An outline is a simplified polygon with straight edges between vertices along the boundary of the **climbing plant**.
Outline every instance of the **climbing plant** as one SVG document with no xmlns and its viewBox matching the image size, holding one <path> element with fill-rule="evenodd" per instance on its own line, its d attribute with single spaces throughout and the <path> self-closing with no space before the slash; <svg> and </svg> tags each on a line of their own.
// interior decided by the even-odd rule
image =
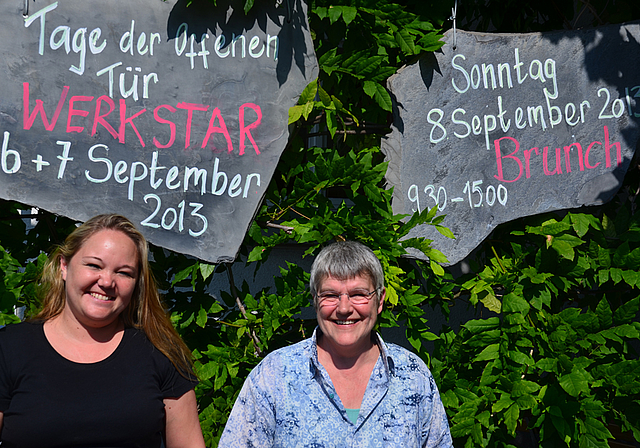
<svg viewBox="0 0 640 448">
<path fill-rule="evenodd" d="M 447 258 L 424 239 L 404 239 L 411 227 L 419 223 L 430 224 L 447 237 L 453 236 L 433 210 L 410 216 L 394 215 L 391 206 L 392 193 L 385 181 L 386 163 L 379 144 L 389 130 L 393 101 L 385 81 L 406 64 L 440 48 L 442 30 L 450 25 L 451 4 L 434 1 L 310 1 L 310 26 L 321 71 L 288 114 L 292 135 L 235 264 L 213 265 L 157 247 L 152 247 L 152 267 L 176 328 L 192 348 L 200 381 L 197 391 L 201 424 L 208 446 L 215 446 L 246 375 L 268 352 L 310 336 L 316 323 L 303 312 L 309 306 L 308 271 L 290 261 L 281 268 L 274 287 L 259 289 L 234 277 L 234 265 L 253 273 L 274 261 L 273 250 L 287 243 L 311 258 L 324 245 L 338 239 L 359 240 L 373 249 L 383 264 L 388 292 L 380 327 L 403 327 L 407 343 L 432 368 L 448 414 L 456 446 L 519 446 L 522 434 L 540 446 L 605 447 L 614 422 L 630 437 L 640 443 L 640 367 L 637 356 L 640 267 L 640 218 L 636 210 L 638 188 L 637 170 L 632 170 L 616 200 L 606 206 L 522 219 L 499 227 L 479 249 L 470 273 L 457 278 L 444 266 Z M 37 310 L 37 275 L 50 248 L 73 229 L 73 221 L 4 200 L 0 204 L 0 319 L 4 325 L 19 321 L 16 308 L 28 315 Z M 594 23 L 640 16 L 635 2 L 618 2 L 615 12 L 603 2 L 571 2 L 573 6 L 547 1 L 504 2 L 464 1 L 458 12 L 458 20 L 476 27 L 518 32 L 571 26 L 587 4 L 591 6 Z M 458 326 L 429 327 L 431 312 L 448 315 L 453 306 L 467 308 L 474 317 Z M 426 262 L 405 257 L 408 247 L 423 251 Z M 213 280 L 223 276 L 230 287 L 213 291 Z M 244 0 L 239 15 L 255 6 L 253 0 Z"/>
</svg>

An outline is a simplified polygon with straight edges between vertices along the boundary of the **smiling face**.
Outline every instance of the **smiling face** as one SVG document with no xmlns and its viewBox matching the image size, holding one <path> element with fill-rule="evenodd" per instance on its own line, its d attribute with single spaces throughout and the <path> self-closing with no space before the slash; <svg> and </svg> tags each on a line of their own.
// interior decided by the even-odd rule
<svg viewBox="0 0 640 448">
<path fill-rule="evenodd" d="M 66 301 L 62 314 L 86 327 L 97 328 L 105 327 L 115 322 L 120 314 L 128 305 L 134 292 L 138 277 L 138 254 L 136 246 L 132 240 L 122 232 L 114 230 L 101 230 L 87 239 L 82 246 L 70 260 L 61 259 L 60 266 L 65 285 Z"/>
<path fill-rule="evenodd" d="M 378 315 L 382 310 L 384 298 L 384 291 L 378 299 L 375 294 L 366 304 L 352 304 L 345 293 L 352 294 L 357 291 L 364 291 L 369 292 L 375 289 L 368 276 L 357 276 L 346 280 L 339 280 L 329 276 L 323 280 L 321 286 L 318 290 L 318 295 L 330 292 L 341 295 L 338 303 L 334 305 L 328 305 L 318 302 L 317 313 L 318 324 L 323 334 L 321 343 L 330 351 L 347 356 L 357 355 L 364 352 L 371 347 L 371 333 L 375 325 Z"/>
</svg>

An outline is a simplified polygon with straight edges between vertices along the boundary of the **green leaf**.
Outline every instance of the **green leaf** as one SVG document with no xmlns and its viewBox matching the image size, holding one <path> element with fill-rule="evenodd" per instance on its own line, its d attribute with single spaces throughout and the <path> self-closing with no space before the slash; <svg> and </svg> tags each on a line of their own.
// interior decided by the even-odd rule
<svg viewBox="0 0 640 448">
<path fill-rule="evenodd" d="M 261 246 L 255 246 L 251 251 L 249 255 L 247 260 L 248 262 L 252 262 L 257 261 L 262 259 L 262 255 L 266 248 L 267 247 Z"/>
<path fill-rule="evenodd" d="M 331 107 L 332 103 L 332 101 L 331 97 L 326 91 L 326 90 L 319 86 L 318 89 L 318 94 L 320 101 L 324 107 Z"/>
<path fill-rule="evenodd" d="M 573 418 L 573 415 L 567 415 L 567 417 L 564 417 L 561 409 L 558 406 L 552 405 L 548 409 L 548 414 L 553 425 L 559 433 L 561 439 L 568 445 L 568 443 L 571 439 L 573 435 L 572 427 L 568 423 L 569 419 Z"/>
<path fill-rule="evenodd" d="M 498 328 L 500 324 L 500 320 L 497 316 L 485 319 L 471 320 L 462 325 L 462 326 L 471 332 L 471 333 L 476 334 L 490 330 Z"/>
<path fill-rule="evenodd" d="M 599 285 L 601 285 L 605 283 L 609 280 L 609 269 L 603 269 L 598 271 L 598 277 Z"/>
<path fill-rule="evenodd" d="M 516 399 L 516 403 L 521 410 L 526 409 L 531 409 L 535 407 L 538 403 L 538 400 L 533 396 L 529 394 L 525 394 L 525 395 L 520 396 Z"/>
<path fill-rule="evenodd" d="M 399 45 L 402 51 L 408 54 L 415 54 L 416 50 L 413 38 L 406 28 L 402 28 L 393 34 L 396 41 Z"/>
<path fill-rule="evenodd" d="M 375 186 L 370 184 L 366 184 L 364 187 L 365 194 L 366 194 L 368 198 L 374 201 L 382 201 L 382 197 L 380 193 L 380 190 Z"/>
<path fill-rule="evenodd" d="M 446 408 L 457 408 L 459 405 L 459 401 L 457 396 L 453 390 L 451 389 L 450 389 L 445 392 L 441 393 L 441 399 L 443 403 Z"/>
<path fill-rule="evenodd" d="M 455 239 L 455 235 L 454 234 L 449 228 L 439 225 L 435 225 L 436 230 L 441 234 L 446 237 L 451 239 Z"/>
<path fill-rule="evenodd" d="M 483 426 L 487 428 L 489 428 L 490 423 L 491 412 L 490 414 L 489 410 L 486 410 L 476 416 L 477 421 Z"/>
<path fill-rule="evenodd" d="M 507 353 L 507 357 L 517 363 L 521 365 L 532 366 L 535 364 L 534 360 L 527 354 L 521 352 L 517 350 L 508 350 Z"/>
<path fill-rule="evenodd" d="M 328 17 L 328 8 L 324 7 L 318 7 L 314 9 L 313 8 L 313 13 L 314 13 L 321 19 Z"/>
<path fill-rule="evenodd" d="M 393 111 L 392 110 L 392 101 L 390 96 L 388 92 L 385 87 L 378 83 L 373 83 L 372 82 L 373 86 L 369 85 L 369 89 L 372 91 L 371 95 L 366 89 L 365 92 L 371 97 L 372 97 L 381 108 L 389 112 Z"/>
<path fill-rule="evenodd" d="M 325 110 L 326 116 L 326 121 L 327 127 L 330 132 L 332 138 L 336 136 L 335 135 L 337 131 L 337 116 L 335 112 L 336 111 L 329 110 Z"/>
<path fill-rule="evenodd" d="M 210 264 L 202 262 L 199 265 L 200 272 L 202 276 L 203 280 L 205 280 L 205 281 L 212 275 L 215 270 L 216 266 L 215 264 Z"/>
<path fill-rule="evenodd" d="M 434 249 L 430 247 L 424 248 L 426 247 L 420 247 L 420 248 L 423 252 L 431 261 L 439 263 L 445 263 L 448 261 L 446 257 L 441 251 Z"/>
<path fill-rule="evenodd" d="M 559 255 L 568 260 L 574 260 L 575 252 L 572 245 L 566 241 L 559 240 L 558 238 L 554 238 L 551 245 L 553 249 L 557 251 Z"/>
<path fill-rule="evenodd" d="M 224 385 L 226 381 L 228 376 L 227 369 L 223 367 L 223 368 L 220 369 L 220 373 L 216 375 L 216 377 L 214 383 L 214 389 L 219 390 Z"/>
<path fill-rule="evenodd" d="M 289 125 L 299 120 L 303 114 L 304 106 L 300 105 L 296 105 L 296 106 L 291 107 L 288 112 L 288 123 Z"/>
<path fill-rule="evenodd" d="M 172 286 L 175 285 L 191 276 L 194 271 L 194 269 L 195 265 L 192 265 L 188 267 L 183 269 L 177 273 L 175 275 L 173 280 L 172 281 Z"/>
<path fill-rule="evenodd" d="M 558 222 L 552 219 L 542 224 L 541 229 L 542 234 L 557 236 L 564 232 L 565 232 L 571 228 L 571 225 L 567 222 L 561 221 L 563 222 Z"/>
<path fill-rule="evenodd" d="M 196 369 L 198 377 L 201 381 L 205 381 L 215 375 L 218 368 L 218 363 L 213 361 L 207 363 Z"/>
<path fill-rule="evenodd" d="M 637 284 L 640 278 L 640 274 L 638 272 L 631 270 L 623 270 L 622 273 L 622 277 L 625 282 L 629 285 L 633 287 Z"/>
<path fill-rule="evenodd" d="M 430 266 L 432 270 L 434 273 L 435 274 L 439 276 L 443 276 L 445 273 L 443 267 L 441 266 L 433 260 L 430 260 Z"/>
<path fill-rule="evenodd" d="M 596 439 L 593 435 L 586 433 L 588 434 L 582 434 L 579 438 L 579 448 L 610 448 L 610 444 L 606 441 Z"/>
<path fill-rule="evenodd" d="M 334 24 L 341 17 L 342 13 L 342 7 L 338 6 L 330 6 L 327 11 L 331 24 Z"/>
<path fill-rule="evenodd" d="M 306 121 L 308 119 L 310 115 L 314 108 L 315 103 L 313 102 L 309 102 L 302 105 L 302 115 Z"/>
<path fill-rule="evenodd" d="M 369 56 L 370 50 L 363 50 L 349 56 L 342 64 L 343 70 L 358 79 L 366 79 L 370 78 L 372 74 L 376 72 L 384 58 L 378 55 L 374 56 Z"/>
<path fill-rule="evenodd" d="M 601 266 L 602 267 L 606 269 L 610 268 L 611 266 L 611 258 L 607 249 L 600 247 L 599 246 L 597 255 L 598 257 L 598 261 Z"/>
<path fill-rule="evenodd" d="M 618 268 L 610 268 L 609 271 L 611 278 L 614 283 L 615 284 L 619 283 L 622 279 L 622 270 Z"/>
<path fill-rule="evenodd" d="M 562 388 L 570 395 L 573 397 L 578 397 L 582 393 L 589 394 L 589 381 L 593 379 L 591 377 L 584 369 L 574 368 L 570 374 L 564 375 L 560 378 L 559 383 Z"/>
<path fill-rule="evenodd" d="M 583 237 L 587 232 L 589 228 L 589 219 L 585 215 L 581 214 L 570 214 L 570 218 L 574 229 L 576 233 L 579 237 Z"/>
<path fill-rule="evenodd" d="M 467 417 L 461 421 L 451 426 L 451 436 L 457 438 L 465 436 L 471 433 L 475 424 L 475 418 L 471 417 Z"/>
<path fill-rule="evenodd" d="M 631 323 L 640 309 L 640 296 L 638 296 L 624 304 L 615 310 L 613 317 L 614 321 L 619 325 L 622 324 Z"/>
<path fill-rule="evenodd" d="M 366 94 L 370 97 L 373 98 L 377 90 L 377 83 L 374 82 L 369 80 L 365 80 L 363 84 L 363 89 Z"/>
<path fill-rule="evenodd" d="M 441 36 L 436 33 L 431 33 L 423 35 L 418 41 L 418 44 L 426 51 L 436 51 L 442 47 L 444 43 L 441 39 Z"/>
<path fill-rule="evenodd" d="M 500 344 L 491 344 L 484 349 L 473 361 L 474 362 L 486 361 L 496 359 L 499 355 L 499 350 Z"/>
<path fill-rule="evenodd" d="M 254 4 L 254 0 L 245 0 L 244 9 L 244 13 L 247 14 L 249 13 Z"/>
<path fill-rule="evenodd" d="M 526 300 L 517 294 L 513 293 L 509 293 L 503 297 L 502 308 L 502 313 L 528 313 L 530 307 Z"/>
<path fill-rule="evenodd" d="M 338 65 L 343 57 L 337 54 L 337 48 L 333 48 L 319 58 L 319 63 L 321 67 L 326 73 L 330 75 L 334 70 L 338 69 Z"/>
<path fill-rule="evenodd" d="M 196 320 L 196 324 L 202 328 L 204 328 L 207 322 L 208 317 L 207 314 L 206 310 L 202 308 L 200 308 Z"/>
<path fill-rule="evenodd" d="M 481 444 L 483 440 L 483 436 L 481 424 L 477 421 L 474 425 L 472 432 L 472 438 L 475 442 L 477 444 Z"/>
<path fill-rule="evenodd" d="M 498 401 L 493 403 L 492 406 L 492 412 L 496 413 L 501 411 L 511 406 L 514 402 L 507 394 L 502 394 L 499 400 Z"/>
<path fill-rule="evenodd" d="M 515 403 L 508 408 L 505 412 L 504 418 L 507 429 L 510 434 L 514 434 L 516 429 L 519 417 L 520 411 L 519 406 Z"/>
<path fill-rule="evenodd" d="M 626 262 L 627 260 L 627 267 L 630 269 L 636 270 L 640 269 L 640 248 L 637 248 L 632 251 L 631 251 L 627 257 Z"/>
<path fill-rule="evenodd" d="M 349 25 L 355 18 L 357 14 L 357 10 L 355 7 L 347 6 L 342 6 L 342 16 L 344 21 L 346 25 Z"/>
<path fill-rule="evenodd" d="M 315 79 L 308 84 L 305 88 L 301 94 L 299 99 L 298 104 L 301 105 L 314 102 L 317 94 L 318 88 L 318 81 L 319 80 Z"/>
<path fill-rule="evenodd" d="M 455 387 L 455 391 L 458 396 L 463 399 L 463 403 L 467 402 L 469 403 L 474 402 L 478 402 L 479 398 L 476 394 L 469 390 L 463 389 L 459 387 Z"/>
<path fill-rule="evenodd" d="M 545 287 L 546 288 L 539 289 L 538 292 L 533 295 L 531 299 L 531 306 L 538 310 L 542 310 L 543 306 L 550 307 L 551 305 L 551 294 L 549 290 Z"/>
<path fill-rule="evenodd" d="M 218 302 L 214 302 L 211 306 L 208 311 L 208 313 L 213 314 L 219 313 L 220 312 L 224 310 L 224 309 Z"/>
<path fill-rule="evenodd" d="M 553 277 L 553 274 L 549 273 L 538 273 L 535 268 L 531 267 L 532 268 L 525 268 L 521 271 L 531 280 L 532 283 L 537 284 L 544 284 L 547 280 L 549 278 Z"/>
<path fill-rule="evenodd" d="M 536 392 L 541 388 L 538 384 L 534 382 L 525 380 L 521 380 L 514 383 L 511 392 L 511 397 L 518 397 L 527 394 L 531 394 Z"/>
<path fill-rule="evenodd" d="M 558 371 L 557 364 L 558 366 L 558 360 L 554 358 L 545 358 L 538 360 L 535 365 L 537 368 L 541 370 L 546 372 L 557 373 Z"/>
<path fill-rule="evenodd" d="M 616 335 L 626 338 L 631 339 L 638 339 L 639 335 L 639 331 L 633 326 L 628 324 L 624 324 L 614 328 Z"/>
<path fill-rule="evenodd" d="M 613 314 L 608 301 L 607 301 L 606 297 L 603 297 L 596 307 L 596 312 L 601 329 L 605 329 L 611 327 L 613 320 Z"/>
<path fill-rule="evenodd" d="M 493 294 L 488 294 L 480 298 L 481 303 L 490 311 L 497 313 L 501 313 L 502 304 L 498 298 Z"/>
</svg>

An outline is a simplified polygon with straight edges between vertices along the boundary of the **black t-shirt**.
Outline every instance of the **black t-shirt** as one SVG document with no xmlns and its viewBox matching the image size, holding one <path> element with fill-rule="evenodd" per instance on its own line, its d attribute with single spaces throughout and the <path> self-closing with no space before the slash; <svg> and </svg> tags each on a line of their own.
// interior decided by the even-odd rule
<svg viewBox="0 0 640 448">
<path fill-rule="evenodd" d="M 91 447 L 160 447 L 165 424 L 164 398 L 179 397 L 194 387 L 195 383 L 182 377 L 168 359 L 152 345 L 143 332 L 135 329 L 126 329 L 120 344 L 109 357 L 97 363 L 83 364 L 68 360 L 55 351 L 45 336 L 42 323 L 21 323 L 0 329 L 0 409 L 4 414 L 1 434 L 2 448 Z"/>
</svg>

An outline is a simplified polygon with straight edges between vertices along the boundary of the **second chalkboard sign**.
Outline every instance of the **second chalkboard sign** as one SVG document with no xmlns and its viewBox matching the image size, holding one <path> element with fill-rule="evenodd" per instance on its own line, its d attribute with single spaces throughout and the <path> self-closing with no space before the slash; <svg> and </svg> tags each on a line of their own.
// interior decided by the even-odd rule
<svg viewBox="0 0 640 448">
<path fill-rule="evenodd" d="M 317 76 L 318 68 L 309 31 L 305 2 L 295 2 L 295 8 L 268 2 L 256 6 L 245 16 L 242 1 L 177 1 L 143 0 L 116 3 L 96 0 L 3 0 L 0 17 L 0 137 L 3 143 L 0 158 L 0 196 L 80 220 L 105 212 L 119 212 L 133 220 L 153 243 L 212 262 L 233 261 L 288 140 L 288 109 L 295 104 L 304 87 Z"/>
<path fill-rule="evenodd" d="M 640 133 L 640 25 L 635 23 L 581 31 L 515 35 L 458 32 L 456 46 L 452 45 L 453 33 L 447 32 L 442 51 L 406 68 L 390 79 L 389 87 L 397 100 L 393 131 L 382 147 L 391 163 L 387 177 L 394 187 L 394 210 L 398 213 L 411 213 L 434 207 L 447 216 L 442 224 L 453 230 L 456 240 L 447 239 L 430 226 L 419 226 L 408 237 L 421 236 L 431 238 L 452 264 L 460 261 L 482 242 L 498 224 L 521 217 L 550 211 L 605 203 L 616 193 L 633 156 Z"/>
</svg>

